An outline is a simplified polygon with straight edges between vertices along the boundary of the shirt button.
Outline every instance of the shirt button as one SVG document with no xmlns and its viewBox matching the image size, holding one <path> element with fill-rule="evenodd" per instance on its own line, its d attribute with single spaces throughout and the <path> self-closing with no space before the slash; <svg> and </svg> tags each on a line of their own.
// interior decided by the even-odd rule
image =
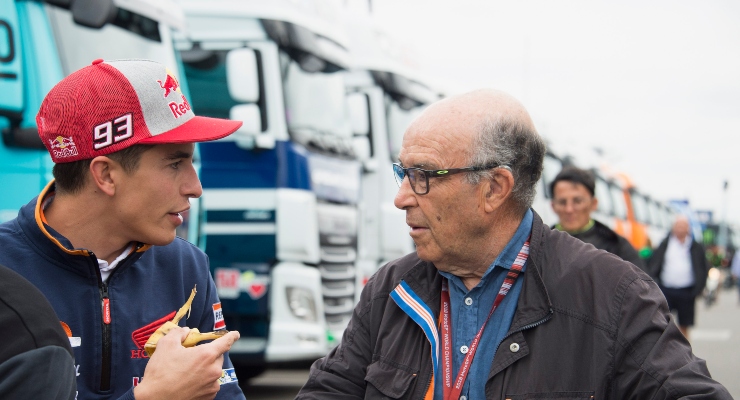
<svg viewBox="0 0 740 400">
<path fill-rule="evenodd" d="M 465 395 L 461 395 L 463 396 L 460 396 L 459 400 L 467 400 L 467 397 Z"/>
<path fill-rule="evenodd" d="M 467 354 L 469 350 L 468 346 L 463 345 L 462 347 L 461 345 L 460 352 L 463 354 Z"/>
<path fill-rule="evenodd" d="M 518 343 L 512 343 L 510 346 L 510 351 L 515 353 L 519 351 L 520 349 L 520 347 Z"/>
<path fill-rule="evenodd" d="M 469 297 L 468 296 L 465 300 L 465 304 L 469 306 L 473 304 L 473 299 Z"/>
</svg>

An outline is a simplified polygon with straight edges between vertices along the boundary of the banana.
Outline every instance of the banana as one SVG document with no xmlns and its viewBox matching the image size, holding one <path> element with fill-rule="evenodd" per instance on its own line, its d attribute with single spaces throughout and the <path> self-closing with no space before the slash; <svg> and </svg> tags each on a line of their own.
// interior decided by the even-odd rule
<svg viewBox="0 0 740 400">
<path fill-rule="evenodd" d="M 189 298 L 186 302 L 178 311 L 172 320 L 166 322 L 153 333 L 147 341 L 144 348 L 150 358 L 155 351 L 157 342 L 172 329 L 178 327 L 178 322 L 187 314 L 189 318 L 192 302 L 197 292 L 195 286 L 191 292 Z M 191 328 L 189 334 L 181 344 L 185 347 L 192 347 L 204 340 L 209 340 L 216 339 L 228 333 L 226 329 L 213 332 L 202 333 L 196 328 Z"/>
</svg>

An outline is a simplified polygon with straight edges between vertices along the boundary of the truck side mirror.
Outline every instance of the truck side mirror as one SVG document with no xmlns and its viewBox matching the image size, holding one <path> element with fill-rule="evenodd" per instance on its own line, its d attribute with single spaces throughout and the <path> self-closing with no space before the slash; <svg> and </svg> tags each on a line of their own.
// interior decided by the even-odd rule
<svg viewBox="0 0 740 400">
<path fill-rule="evenodd" d="M 99 29 L 103 27 L 106 23 L 113 21 L 118 10 L 113 1 L 114 0 L 72 0 L 70 9 L 72 13 L 74 22 L 80 25 L 92 28 Z"/>
<path fill-rule="evenodd" d="M 257 55 L 254 49 L 247 48 L 240 48 L 229 51 L 226 56 L 226 63 L 227 85 L 229 93 L 233 100 L 239 103 L 230 109 L 230 119 L 242 121 L 243 125 L 237 132 L 234 138 L 239 146 L 245 148 L 256 148 L 271 149 L 275 147 L 275 138 L 270 132 L 262 132 L 264 124 L 262 119 L 266 115 L 260 107 L 265 107 L 264 103 L 260 101 L 260 80 Z"/>
<path fill-rule="evenodd" d="M 2 138 L 5 145 L 9 147 L 15 147 L 35 149 L 42 149 L 46 150 L 46 147 L 40 138 L 36 127 L 26 128 L 20 128 L 11 126 L 2 130 Z"/>
<path fill-rule="evenodd" d="M 229 119 L 242 121 L 243 125 L 237 130 L 234 137 L 235 141 L 245 148 L 274 148 L 275 142 L 273 135 L 261 134 L 261 113 L 258 104 L 242 104 L 233 106 L 230 110 L 230 114 Z"/>
<path fill-rule="evenodd" d="M 259 76 L 255 51 L 248 48 L 240 48 L 229 51 L 226 57 L 227 83 L 230 96 L 236 101 L 242 103 L 255 103 L 259 101 Z"/>
<path fill-rule="evenodd" d="M 377 162 L 373 157 L 371 138 L 371 131 L 369 110 L 369 101 L 368 96 L 364 93 L 355 92 L 348 95 L 347 99 L 351 120 L 352 132 L 354 136 L 352 140 L 353 149 L 357 159 L 361 161 L 365 172 L 371 172 L 377 170 Z"/>
<path fill-rule="evenodd" d="M 353 134 L 357 136 L 367 136 L 370 132 L 369 108 L 367 95 L 363 93 L 350 93 L 347 97 L 350 113 Z"/>
</svg>

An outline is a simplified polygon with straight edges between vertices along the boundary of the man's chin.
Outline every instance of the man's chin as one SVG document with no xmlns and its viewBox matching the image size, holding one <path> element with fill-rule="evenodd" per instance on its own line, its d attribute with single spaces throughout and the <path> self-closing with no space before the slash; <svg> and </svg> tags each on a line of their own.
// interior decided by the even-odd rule
<svg viewBox="0 0 740 400">
<path fill-rule="evenodd" d="M 174 232 L 170 235 L 162 235 L 155 237 L 149 238 L 150 241 L 144 243 L 157 246 L 165 246 L 171 243 L 175 240 L 176 236 Z"/>
</svg>

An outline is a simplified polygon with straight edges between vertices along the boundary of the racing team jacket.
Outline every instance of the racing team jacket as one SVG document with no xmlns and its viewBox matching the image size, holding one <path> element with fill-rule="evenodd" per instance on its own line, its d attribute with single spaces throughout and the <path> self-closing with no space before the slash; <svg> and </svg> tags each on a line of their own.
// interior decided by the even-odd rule
<svg viewBox="0 0 740 400">
<path fill-rule="evenodd" d="M 113 270 L 106 284 L 102 282 L 97 259 L 91 251 L 73 248 L 69 241 L 44 223 L 41 205 L 46 194 L 53 191 L 53 182 L 34 200 L 22 207 L 17 218 L 0 225 L 0 263 L 22 275 L 42 291 L 52 305 L 68 336 L 74 352 L 77 375 L 78 399 L 134 399 L 133 388 L 141 381 L 148 360 L 144 345 L 150 335 L 165 322 L 173 318 L 177 310 L 185 304 L 194 286 L 197 292 L 193 301 L 190 315 L 180 320 L 179 324 L 207 332 L 225 328 L 220 302 L 209 269 L 207 256 L 195 246 L 180 238 L 165 246 L 151 246 L 140 243 L 132 244 L 134 251 Z M 220 390 L 215 399 L 244 399 L 227 352 L 224 359 Z"/>
<path fill-rule="evenodd" d="M 697 358 L 673 321 L 661 291 L 649 276 L 630 263 L 562 232 L 550 230 L 535 212 L 530 242 L 530 252 L 516 311 L 508 332 L 498 347 L 486 382 L 471 382 L 485 387 L 486 399 L 514 400 L 535 399 L 659 400 L 684 398 L 714 400 L 731 400 L 731 396 L 721 384 L 712 380 L 704 360 Z M 444 349 L 438 330 L 442 278 L 433 264 L 419 259 L 414 252 L 383 267 L 369 280 L 339 345 L 312 365 L 308 380 L 296 400 L 355 399 L 392 399 L 431 400 L 434 392 L 433 374 L 443 370 L 439 355 Z M 453 339 L 449 351 L 458 351 L 460 344 Z M 480 346 L 493 346 L 497 344 L 480 342 Z"/>
</svg>

